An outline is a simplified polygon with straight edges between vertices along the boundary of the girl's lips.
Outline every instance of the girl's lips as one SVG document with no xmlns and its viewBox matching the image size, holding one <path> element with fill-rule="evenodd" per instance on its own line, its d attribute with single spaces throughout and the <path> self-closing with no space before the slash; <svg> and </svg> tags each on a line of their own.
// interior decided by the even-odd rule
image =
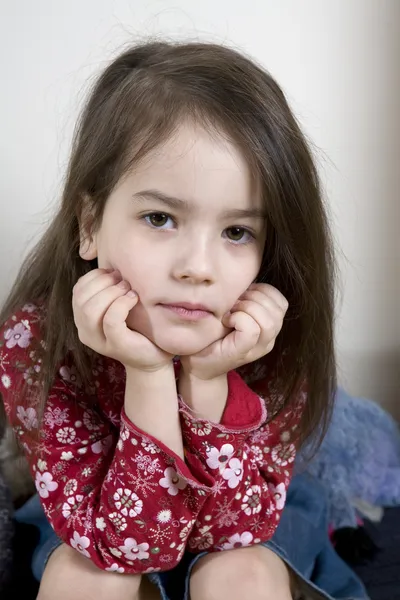
<svg viewBox="0 0 400 600">
<path fill-rule="evenodd" d="M 213 313 L 203 305 L 196 304 L 182 303 L 177 304 L 158 304 L 163 308 L 173 313 L 179 317 L 184 320 L 195 321 L 203 319 L 212 316 Z"/>
</svg>

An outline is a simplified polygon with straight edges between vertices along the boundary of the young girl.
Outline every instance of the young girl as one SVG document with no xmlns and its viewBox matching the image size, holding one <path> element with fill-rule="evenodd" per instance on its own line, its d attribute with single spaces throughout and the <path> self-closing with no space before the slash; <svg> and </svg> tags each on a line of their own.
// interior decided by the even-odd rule
<svg viewBox="0 0 400 600">
<path fill-rule="evenodd" d="M 34 570 L 41 583 L 39 600 L 117 597 L 127 599 L 148 598 L 149 579 L 159 586 L 163 598 L 220 599 L 291 599 L 290 568 L 269 545 L 283 510 L 297 446 L 313 433 L 322 434 L 329 416 L 335 381 L 333 346 L 333 262 L 328 227 L 311 153 L 278 85 L 263 69 L 234 51 L 217 45 L 153 43 L 130 49 L 108 66 L 95 85 L 76 131 L 61 207 L 41 241 L 26 261 L 3 310 L 0 355 L 2 397 L 10 421 L 30 463 L 38 494 L 29 504 L 32 511 L 39 498 L 50 527 L 36 553 Z M 186 589 L 170 592 L 181 581 Z"/>
</svg>

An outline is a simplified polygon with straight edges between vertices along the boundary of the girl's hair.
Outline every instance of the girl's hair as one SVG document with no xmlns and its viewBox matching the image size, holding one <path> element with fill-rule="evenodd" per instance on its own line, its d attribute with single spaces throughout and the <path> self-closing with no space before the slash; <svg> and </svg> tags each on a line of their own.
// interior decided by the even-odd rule
<svg viewBox="0 0 400 600">
<path fill-rule="evenodd" d="M 92 354 L 79 340 L 73 318 L 71 299 L 72 288 L 79 278 L 94 266 L 79 257 L 79 222 L 89 207 L 94 231 L 100 224 L 107 199 L 116 185 L 132 166 L 165 141 L 186 120 L 194 121 L 212 131 L 222 132 L 242 151 L 254 175 L 261 181 L 267 214 L 267 240 L 258 281 L 273 284 L 289 301 L 289 309 L 282 331 L 268 360 L 272 368 L 276 368 L 279 395 L 286 405 L 301 382 L 307 381 L 308 397 L 299 433 L 300 443 L 317 430 L 322 436 L 328 424 L 336 381 L 335 374 L 333 321 L 334 301 L 334 263 L 331 239 L 317 173 L 309 148 L 280 88 L 270 75 L 250 60 L 232 49 L 208 43 L 168 43 L 156 42 L 130 48 L 113 61 L 96 81 L 77 125 L 60 208 L 44 236 L 27 258 L 0 315 L 0 323 L 5 322 L 12 312 L 26 303 L 44 299 L 47 307 L 42 369 L 43 406 L 58 366 L 68 352 L 72 353 L 76 365 L 84 378 L 89 376 Z"/>
</svg>

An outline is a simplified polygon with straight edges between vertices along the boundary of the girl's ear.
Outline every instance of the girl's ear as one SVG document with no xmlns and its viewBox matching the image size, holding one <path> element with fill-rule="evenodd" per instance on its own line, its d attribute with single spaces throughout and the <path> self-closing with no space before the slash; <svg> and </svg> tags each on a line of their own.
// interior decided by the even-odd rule
<svg viewBox="0 0 400 600">
<path fill-rule="evenodd" d="M 90 209 L 90 202 L 85 197 L 81 217 L 79 221 L 80 242 L 79 249 L 79 255 L 84 260 L 91 261 L 97 258 L 97 243 L 93 225 L 94 221 L 93 215 Z"/>
</svg>

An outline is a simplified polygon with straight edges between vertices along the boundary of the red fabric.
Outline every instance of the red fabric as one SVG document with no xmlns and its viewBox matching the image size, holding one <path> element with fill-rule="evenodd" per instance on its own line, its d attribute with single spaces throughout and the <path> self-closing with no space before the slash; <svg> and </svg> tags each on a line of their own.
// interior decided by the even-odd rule
<svg viewBox="0 0 400 600">
<path fill-rule="evenodd" d="M 228 374 L 229 394 L 221 423 L 213 423 L 195 418 L 183 398 L 178 399 L 185 454 L 184 461 L 159 441 L 137 428 L 124 413 L 125 374 L 123 365 L 99 355 L 89 390 L 85 390 L 70 356 L 60 368 L 47 401 L 39 442 L 31 435 L 37 424 L 34 393 L 40 368 L 38 346 L 41 341 L 41 321 L 46 317 L 34 305 L 28 305 L 10 319 L 0 331 L 0 388 L 11 424 L 25 450 L 47 518 L 60 538 L 89 558 L 100 568 L 134 574 L 170 569 L 178 564 L 186 548 L 193 552 L 224 550 L 269 540 L 278 525 L 290 479 L 295 452 L 289 436 L 301 414 L 301 403 L 296 403 L 272 422 L 267 424 L 266 399 L 259 398 L 235 371 Z M 26 382 L 24 400 L 16 391 Z"/>
</svg>

